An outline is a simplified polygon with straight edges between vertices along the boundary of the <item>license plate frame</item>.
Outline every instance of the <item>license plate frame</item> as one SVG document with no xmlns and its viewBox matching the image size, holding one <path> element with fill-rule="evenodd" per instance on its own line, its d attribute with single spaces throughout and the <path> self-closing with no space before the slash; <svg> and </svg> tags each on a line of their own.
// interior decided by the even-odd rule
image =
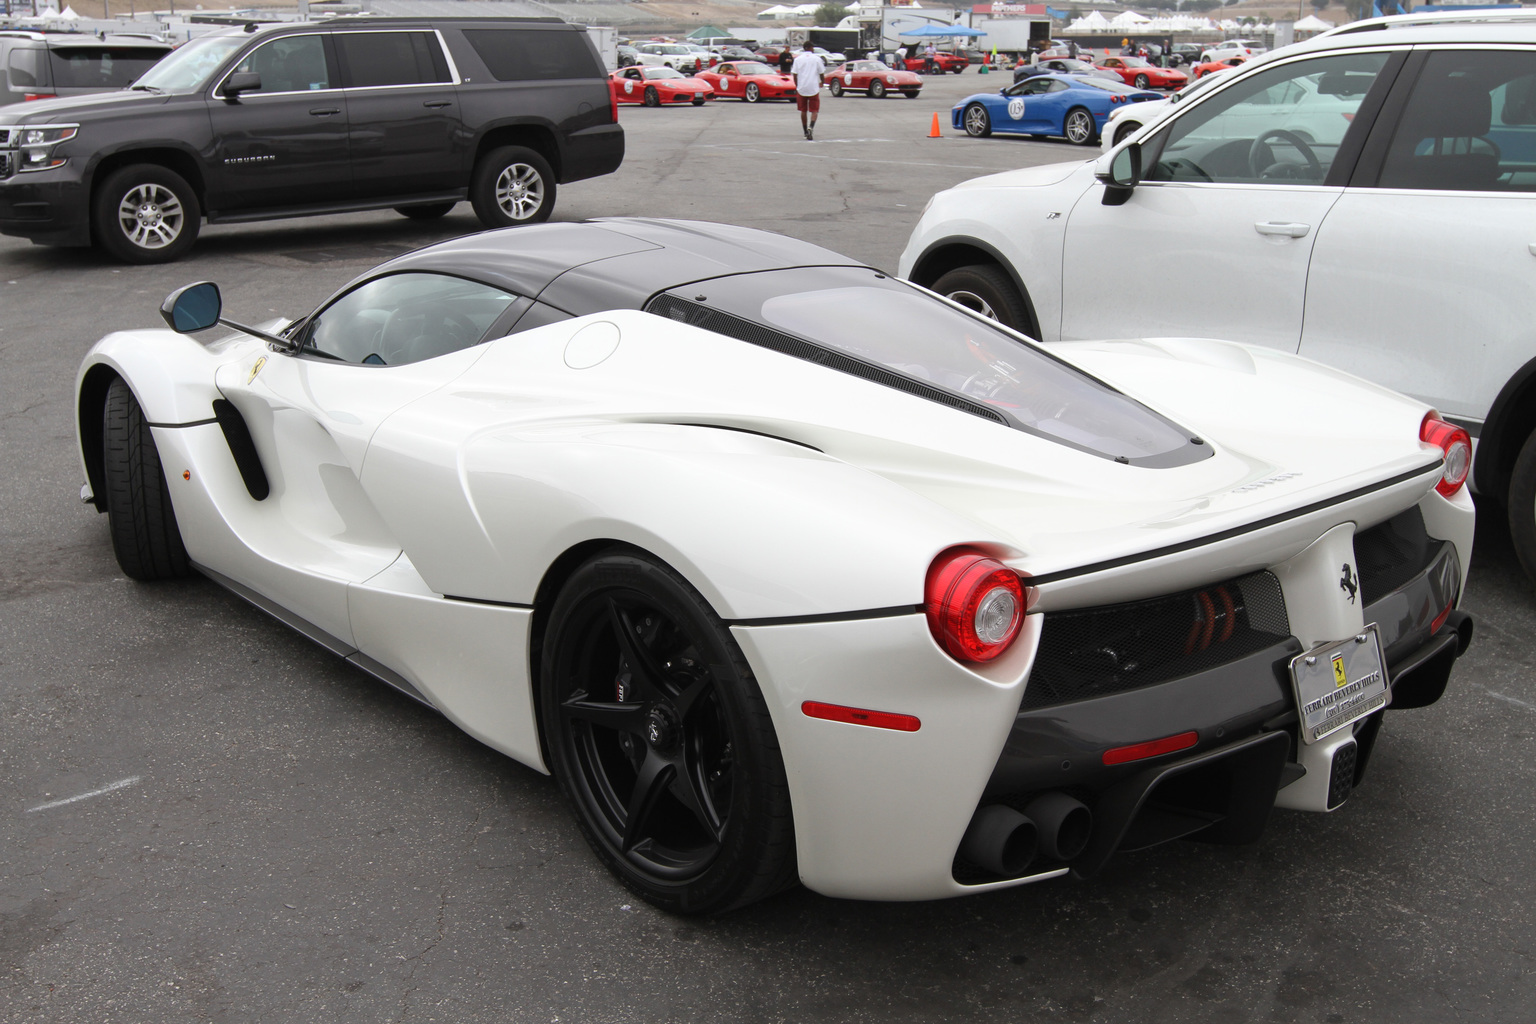
<svg viewBox="0 0 1536 1024">
<path fill-rule="evenodd" d="M 1389 687 L 1377 624 L 1371 622 L 1359 633 L 1345 639 L 1320 645 L 1292 659 L 1289 666 L 1293 692 L 1299 717 L 1299 734 L 1302 742 L 1311 745 L 1388 705 Z"/>
</svg>

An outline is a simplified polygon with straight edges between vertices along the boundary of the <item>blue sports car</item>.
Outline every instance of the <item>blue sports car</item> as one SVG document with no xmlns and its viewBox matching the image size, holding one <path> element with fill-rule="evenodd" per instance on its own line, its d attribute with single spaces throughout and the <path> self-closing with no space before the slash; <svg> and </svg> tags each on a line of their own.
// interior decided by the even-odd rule
<svg viewBox="0 0 1536 1024">
<path fill-rule="evenodd" d="M 985 137 L 995 132 L 1066 137 L 1072 144 L 1089 145 L 1097 139 L 1113 108 L 1124 103 L 1163 99 L 1162 94 L 1102 79 L 1059 74 L 1047 74 L 1029 78 L 994 93 L 980 93 L 965 98 L 952 109 L 952 126 L 974 137 Z"/>
</svg>

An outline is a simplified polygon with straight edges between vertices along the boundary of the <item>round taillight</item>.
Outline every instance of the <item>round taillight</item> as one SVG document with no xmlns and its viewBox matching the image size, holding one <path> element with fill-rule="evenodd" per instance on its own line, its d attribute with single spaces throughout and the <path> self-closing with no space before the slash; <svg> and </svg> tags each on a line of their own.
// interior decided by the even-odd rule
<svg viewBox="0 0 1536 1024">
<path fill-rule="evenodd" d="M 1420 436 L 1421 441 L 1437 445 L 1442 450 L 1444 459 L 1442 477 L 1436 486 L 1437 492 L 1446 497 L 1453 497 L 1465 483 L 1470 471 L 1472 462 L 1472 449 L 1470 436 L 1465 429 L 1440 419 L 1435 410 L 1425 415 L 1421 425 Z"/>
<path fill-rule="evenodd" d="M 959 661 L 984 662 L 1000 656 L 1016 638 L 1028 607 L 1026 592 L 1018 574 L 997 560 L 970 549 L 954 549 L 939 556 L 928 571 L 925 592 L 925 608 L 931 631 L 942 648 Z"/>
</svg>

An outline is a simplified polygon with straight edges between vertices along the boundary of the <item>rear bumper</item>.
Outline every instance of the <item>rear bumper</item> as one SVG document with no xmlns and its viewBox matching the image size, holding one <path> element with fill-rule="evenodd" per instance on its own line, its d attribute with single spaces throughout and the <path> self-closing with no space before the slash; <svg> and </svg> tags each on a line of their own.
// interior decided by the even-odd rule
<svg viewBox="0 0 1536 1024">
<path fill-rule="evenodd" d="M 625 137 L 621 125 L 614 123 L 585 129 L 571 133 L 567 139 L 563 155 L 560 183 L 567 183 L 615 172 L 622 163 L 625 151 Z"/>
</svg>

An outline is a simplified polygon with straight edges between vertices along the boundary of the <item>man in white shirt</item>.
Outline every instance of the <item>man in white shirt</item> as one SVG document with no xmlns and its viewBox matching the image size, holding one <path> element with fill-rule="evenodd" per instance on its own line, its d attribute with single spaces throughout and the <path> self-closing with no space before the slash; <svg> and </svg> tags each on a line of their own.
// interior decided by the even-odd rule
<svg viewBox="0 0 1536 1024">
<path fill-rule="evenodd" d="M 815 53 L 813 43 L 807 40 L 801 53 L 795 57 L 790 72 L 796 83 L 797 103 L 805 139 L 813 142 L 813 133 L 819 111 L 821 86 L 826 67 L 822 58 Z"/>
<path fill-rule="evenodd" d="M 930 74 L 935 73 L 937 64 L 936 58 L 937 52 L 935 45 L 931 41 L 926 44 L 924 51 L 925 59 L 925 73 Z"/>
</svg>

